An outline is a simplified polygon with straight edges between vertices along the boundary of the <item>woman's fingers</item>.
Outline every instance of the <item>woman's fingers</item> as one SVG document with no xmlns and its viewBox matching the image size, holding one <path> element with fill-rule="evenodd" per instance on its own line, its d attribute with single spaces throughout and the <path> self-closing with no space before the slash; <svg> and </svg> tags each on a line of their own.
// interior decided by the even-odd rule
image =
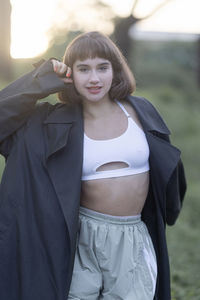
<svg viewBox="0 0 200 300">
<path fill-rule="evenodd" d="M 52 61 L 54 71 L 58 76 L 62 76 L 66 73 L 68 69 L 67 65 L 62 62 L 60 62 L 56 60 L 52 59 L 51 61 Z"/>
<path fill-rule="evenodd" d="M 73 80 L 71 78 L 63 77 L 60 79 L 65 83 L 73 83 Z"/>
<path fill-rule="evenodd" d="M 70 67 L 67 67 L 66 77 L 68 78 L 71 77 L 72 73 L 72 71 Z"/>
<path fill-rule="evenodd" d="M 54 59 L 51 60 L 51 61 L 53 65 L 53 69 L 55 73 L 56 71 L 56 74 L 59 66 L 59 61 L 58 61 Z"/>
<path fill-rule="evenodd" d="M 61 63 L 59 63 L 57 71 L 58 75 L 63 75 L 67 70 L 67 66 L 65 64 Z"/>
<path fill-rule="evenodd" d="M 52 59 L 51 62 L 52 60 L 53 68 L 54 72 L 60 77 L 61 77 L 61 80 L 65 83 L 73 83 L 73 81 L 70 77 L 72 73 L 72 72 L 71 68 L 67 66 L 67 65 L 62 62 L 57 61 L 59 60 Z"/>
</svg>

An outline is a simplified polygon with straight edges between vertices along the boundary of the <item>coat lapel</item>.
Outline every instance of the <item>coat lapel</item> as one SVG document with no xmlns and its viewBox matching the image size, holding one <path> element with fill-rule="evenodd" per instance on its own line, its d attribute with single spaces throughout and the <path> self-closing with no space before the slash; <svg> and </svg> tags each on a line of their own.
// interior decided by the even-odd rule
<svg viewBox="0 0 200 300">
<path fill-rule="evenodd" d="M 61 105 L 51 112 L 49 111 L 46 118 L 43 123 L 45 125 L 46 133 L 45 137 L 46 139 L 46 159 L 48 160 L 50 156 L 60 150 L 64 147 L 66 146 L 68 139 L 69 133 L 73 123 L 74 122 L 76 121 L 75 112 L 72 107 L 70 108 L 69 108 L 65 105 Z"/>
<path fill-rule="evenodd" d="M 154 107 L 150 102 L 143 98 L 139 97 L 128 96 L 127 99 L 130 104 L 134 107 L 141 122 L 143 126 L 145 132 L 149 131 L 150 132 L 159 132 L 162 134 L 169 135 L 170 133 L 169 129 L 168 128 L 163 120 Z"/>
<path fill-rule="evenodd" d="M 170 144 L 168 140 L 168 136 L 170 132 L 166 125 L 160 116 L 152 105 L 146 100 L 142 98 L 138 97 L 129 96 L 127 100 L 132 104 L 140 120 L 144 130 L 149 145 L 150 151 L 150 163 L 151 175 L 153 186 L 154 194 L 158 196 L 158 200 L 164 216 L 165 214 L 165 205 L 163 199 L 165 199 L 167 185 L 173 172 L 177 166 L 180 159 L 180 150 Z"/>
<path fill-rule="evenodd" d="M 59 201 L 67 226 L 71 242 L 71 246 L 75 247 L 75 240 L 78 221 L 78 211 L 80 199 L 82 164 L 83 150 L 83 124 L 81 110 L 78 106 L 70 107 L 64 104 L 59 106 L 48 115 L 44 122 L 45 130 L 45 137 L 46 155 L 45 164 Z"/>
</svg>

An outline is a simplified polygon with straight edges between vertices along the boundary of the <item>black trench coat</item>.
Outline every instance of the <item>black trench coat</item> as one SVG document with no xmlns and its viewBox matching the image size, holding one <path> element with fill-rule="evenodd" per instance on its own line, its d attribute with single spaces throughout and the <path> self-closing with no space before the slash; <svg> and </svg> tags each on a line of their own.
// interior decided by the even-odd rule
<svg viewBox="0 0 200 300">
<path fill-rule="evenodd" d="M 51 62 L 47 61 L 28 74 L 19 79 L 0 92 L 0 152 L 6 159 L 6 165 L 2 179 L 0 190 L 0 300 L 66 300 L 71 280 L 78 222 L 78 214 L 80 201 L 83 146 L 83 123 L 82 110 L 79 105 L 69 106 L 60 103 L 53 105 L 46 103 L 35 104 L 37 100 L 51 94 L 65 89 L 66 85 L 61 81 L 53 71 Z M 126 99 L 134 107 L 143 126 L 150 148 L 150 190 L 142 214 L 142 218 L 149 230 L 157 256 L 158 276 L 155 299 L 164 300 L 170 300 L 170 282 L 168 257 L 166 244 L 165 229 L 165 224 L 174 225 L 181 208 L 186 187 L 183 167 L 180 158 L 180 151 L 169 143 L 169 130 L 156 110 L 146 99 L 130 96 Z"/>
</svg>

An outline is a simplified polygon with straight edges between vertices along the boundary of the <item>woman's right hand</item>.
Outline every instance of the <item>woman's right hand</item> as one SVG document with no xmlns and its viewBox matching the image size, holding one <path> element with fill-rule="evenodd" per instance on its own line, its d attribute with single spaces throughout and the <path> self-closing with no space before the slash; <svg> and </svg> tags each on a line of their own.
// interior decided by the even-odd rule
<svg viewBox="0 0 200 300">
<path fill-rule="evenodd" d="M 72 73 L 72 71 L 70 67 L 69 67 L 65 64 L 64 63 L 54 59 L 51 60 L 51 61 L 53 65 L 53 69 L 54 71 L 60 78 L 64 83 L 73 83 L 72 77 L 71 79 L 70 77 Z"/>
</svg>

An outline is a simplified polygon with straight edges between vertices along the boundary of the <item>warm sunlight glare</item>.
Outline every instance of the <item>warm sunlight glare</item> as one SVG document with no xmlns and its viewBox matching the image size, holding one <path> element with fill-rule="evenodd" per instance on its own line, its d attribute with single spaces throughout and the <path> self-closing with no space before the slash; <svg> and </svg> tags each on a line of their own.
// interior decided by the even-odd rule
<svg viewBox="0 0 200 300">
<path fill-rule="evenodd" d="M 199 19 L 200 5 L 200 0 L 168 0 L 167 3 L 154 14 L 149 18 L 137 24 L 137 29 L 147 31 L 158 31 L 190 33 L 200 33 L 200 23 Z M 154 8 L 163 3 L 167 1 L 164 0 L 138 0 L 135 9 L 135 16 L 141 18 L 147 15 L 154 10 Z M 102 0 L 103 2 L 112 6 L 115 13 L 123 17 L 127 16 L 129 15 L 135 1 L 136 0 L 118 0 L 120 1 L 112 0 Z"/>
<path fill-rule="evenodd" d="M 199 19 L 200 5 L 200 0 L 169 0 L 169 2 L 154 14 L 152 17 L 145 20 L 136 27 L 145 31 L 160 31 L 189 33 L 193 33 L 200 34 L 200 23 Z M 138 11 L 142 15 L 144 4 L 144 0 L 139 1 L 140 5 L 138 7 Z M 157 0 L 152 0 L 149 2 L 164 2 Z M 143 7 L 142 5 L 143 2 Z"/>
<path fill-rule="evenodd" d="M 63 29 L 67 32 L 69 29 L 76 30 L 99 30 L 108 34 L 112 32 L 113 28 L 113 24 L 109 20 L 115 14 L 125 17 L 129 15 L 133 6 L 134 0 L 125 0 L 121 1 L 115 0 L 100 0 L 110 6 L 110 11 L 106 6 L 103 11 L 97 5 L 95 1 L 89 0 L 10 0 L 12 5 L 12 33 L 11 54 L 13 58 L 27 58 L 36 56 L 41 54 L 48 48 L 50 40 L 57 30 Z M 200 33 L 200 24 L 199 20 L 200 0 L 168 0 L 168 3 L 164 6 L 151 17 L 142 22 L 139 22 L 136 28 L 139 30 L 152 31 L 185 32 L 196 33 Z M 165 0 L 138 0 L 135 12 L 137 17 L 141 18 L 149 14 L 156 6 Z"/>
<path fill-rule="evenodd" d="M 45 51 L 48 47 L 48 43 L 47 32 L 51 22 L 51 20 L 56 3 L 55 0 L 17 0 L 11 0 L 12 8 L 12 15 L 11 20 L 12 28 L 11 35 L 12 39 L 11 48 L 11 56 L 14 58 L 27 58 L 36 56 Z"/>
</svg>

